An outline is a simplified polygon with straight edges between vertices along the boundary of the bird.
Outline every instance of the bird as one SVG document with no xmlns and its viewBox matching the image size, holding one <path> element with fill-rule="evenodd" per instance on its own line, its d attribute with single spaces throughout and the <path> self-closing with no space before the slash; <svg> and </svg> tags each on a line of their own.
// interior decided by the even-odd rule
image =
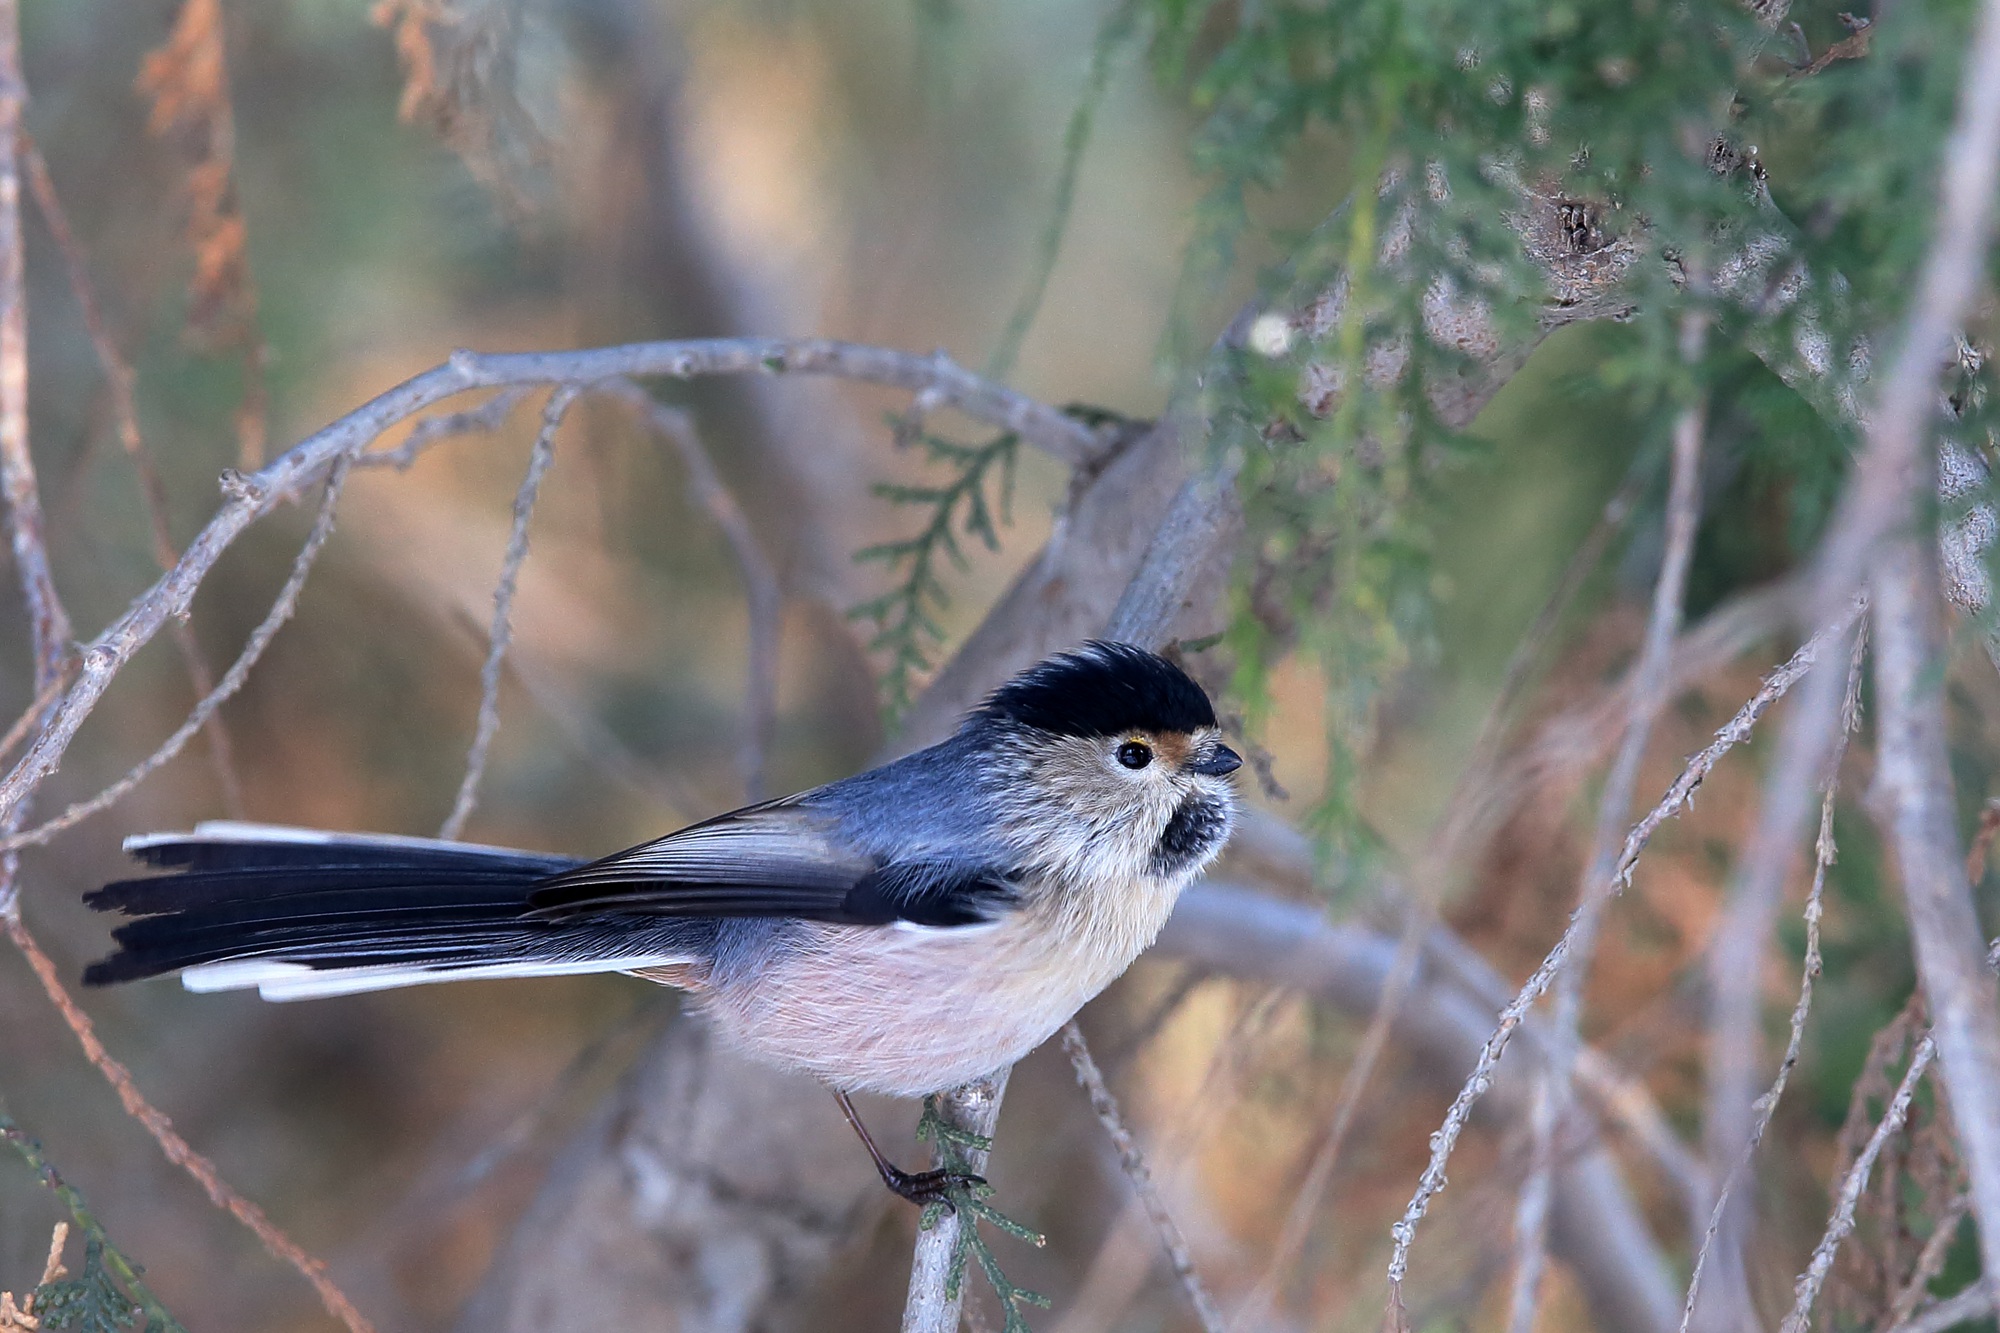
<svg viewBox="0 0 2000 1333">
<path fill-rule="evenodd" d="M 733 811 L 596 860 L 441 840 L 222 821 L 126 839 L 126 851 L 156 873 L 109 883 L 85 896 L 90 907 L 134 918 L 111 932 L 116 949 L 84 972 L 93 987 L 176 973 L 191 992 L 257 989 L 266 1000 L 299 1000 L 466 979 L 622 972 L 684 990 L 724 1042 L 758 1061 L 811 1075 L 830 1088 L 889 1190 L 916 1203 L 949 1202 L 953 1190 L 984 1183 L 967 1173 L 902 1171 L 877 1146 L 851 1102 L 854 1092 L 923 1097 L 1013 1063 L 1049 1038 L 1152 944 L 1183 890 L 1220 855 L 1235 822 L 1237 752 L 1225 745 L 1209 695 L 1176 663 L 1135 645 L 1097 639 L 1049 657 L 998 686 L 944 741 L 839 781 Z"/>
</svg>

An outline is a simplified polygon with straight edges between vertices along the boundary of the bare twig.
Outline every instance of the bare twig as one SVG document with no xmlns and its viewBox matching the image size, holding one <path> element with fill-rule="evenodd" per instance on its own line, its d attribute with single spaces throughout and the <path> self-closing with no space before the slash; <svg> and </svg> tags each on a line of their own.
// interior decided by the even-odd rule
<svg viewBox="0 0 2000 1333">
<path fill-rule="evenodd" d="M 11 753 L 39 724 L 60 693 L 68 686 L 74 671 L 73 659 L 65 663 L 65 669 L 45 683 L 35 697 L 0 738 L 0 759 Z"/>
<path fill-rule="evenodd" d="M 481 695 L 464 774 L 453 805 L 438 834 L 441 839 L 458 839 L 473 809 L 499 719 L 499 693 L 506 655 L 513 633 L 511 612 L 519 576 L 529 550 L 529 529 L 541 484 L 552 462 L 556 434 L 579 389 L 570 385 L 560 385 L 552 392 L 543 410 L 541 427 L 531 450 L 529 462 L 514 500 L 512 525 L 495 591 L 488 651 L 481 673 Z"/>
<path fill-rule="evenodd" d="M 1494 1071 L 1513 1034 L 1564 965 L 1573 944 L 1577 915 L 1572 913 L 1570 926 L 1504 1009 L 1433 1140 L 1429 1163 L 1401 1219 L 1391 1228 L 1394 1241 L 1388 1272 L 1394 1298 L 1407 1271 L 1408 1250 L 1430 1201 L 1443 1186 L 1448 1159 L 1476 1104 L 1489 1088 Z M 1722 756 L 1746 739 L 1765 710 L 1805 675 L 1834 642 L 1842 642 L 1860 608 L 1852 605 L 1835 621 L 1801 646 L 1791 659 L 1767 677 L 1760 688 L 1717 733 L 1715 740 L 1689 760 L 1661 800 L 1628 833 L 1610 878 L 1616 892 L 1626 887 L 1641 852 L 1658 826 L 1681 809 Z"/>
<path fill-rule="evenodd" d="M 744 581 L 748 626 L 745 735 L 739 765 L 747 801 L 763 799 L 765 767 L 776 726 L 781 617 L 784 603 L 778 577 L 741 508 L 720 477 L 686 412 L 667 406 L 629 380 L 617 379 L 594 386 L 593 392 L 606 394 L 624 403 L 673 446 L 685 468 L 693 498 L 723 533 Z"/>
<path fill-rule="evenodd" d="M 1742 1154 L 1754 1121 L 1753 1101 L 1764 1078 L 1760 1047 L 1762 1010 L 1761 965 L 1789 871 L 1796 856 L 1811 795 L 1822 781 L 1836 734 L 1842 681 L 1824 662 L 1808 672 L 1778 730 L 1776 753 L 1764 780 L 1757 818 L 1738 861 L 1721 917 L 1713 932 L 1709 968 L 1711 980 L 1707 1106 L 1704 1139 L 1710 1177 L 1722 1181 Z M 1712 1307 L 1718 1314 L 1748 1308 L 1748 1286 L 1743 1257 L 1752 1223 L 1749 1197 L 1737 1192 L 1720 1219 L 1698 1316 Z"/>
<path fill-rule="evenodd" d="M 1705 1269 L 1734 1187 L 1748 1169 L 1768 1129 L 1802 1050 L 1803 1035 L 1821 966 L 1821 925 L 1826 877 L 1836 855 L 1833 832 L 1839 768 L 1849 738 L 1858 727 L 1866 631 L 1855 635 L 1842 711 L 1842 728 L 1824 781 L 1813 877 L 1804 909 L 1806 939 L 1799 995 L 1791 1016 L 1787 1047 L 1769 1089 L 1754 1104 L 1755 1117 L 1748 1142 L 1720 1184 L 1699 1245 L 1683 1305 L 1680 1330 L 1687 1333 L 1693 1319 Z"/>
<path fill-rule="evenodd" d="M 1188 1244 L 1155 1185 L 1138 1144 L 1125 1125 L 1117 1103 L 1089 1051 L 1080 1028 L 1073 1019 L 1060 1031 L 1062 1045 L 1101 1125 L 1112 1142 L 1128 1180 L 1154 1226 L 1171 1265 L 1206 1333 L 1221 1333 L 1225 1326 L 1222 1315 L 1196 1270 Z"/>
<path fill-rule="evenodd" d="M 354 459 L 356 467 L 384 467 L 406 472 L 420 455 L 436 444 L 459 435 L 475 433 L 489 433 L 499 429 L 517 406 L 532 393 L 532 386 L 518 385 L 500 390 L 476 407 L 432 416 L 418 421 L 395 448 L 363 453 Z"/>
<path fill-rule="evenodd" d="M 1629 712 L 1621 745 L 1600 795 L 1591 853 L 1578 886 L 1578 906 L 1571 925 L 1575 960 L 1554 980 L 1553 1050 L 1531 1121 L 1531 1169 L 1522 1189 L 1516 1217 L 1515 1279 L 1510 1298 L 1510 1333 L 1532 1333 L 1538 1308 L 1557 1127 L 1568 1102 L 1586 980 L 1603 912 L 1621 883 L 1615 877 L 1619 831 L 1628 819 L 1640 769 L 1656 720 L 1668 701 L 1673 643 L 1678 633 L 1700 509 L 1700 477 L 1706 401 L 1697 399 L 1678 414 L 1673 432 L 1672 463 L 1665 521 L 1665 548 L 1638 663 L 1633 670 Z M 1699 363 L 1706 340 L 1707 317 L 1697 308 L 1682 316 L 1680 358 L 1691 369 Z"/>
<path fill-rule="evenodd" d="M 138 424 L 134 392 L 136 375 L 111 336 L 89 276 L 88 264 L 71 227 L 47 165 L 32 138 L 23 132 L 21 140 L 29 184 L 38 210 L 64 262 L 71 290 L 109 390 L 118 439 L 137 473 L 142 504 L 149 524 L 153 557 L 160 570 L 170 570 L 178 558 L 168 521 L 165 488 Z M 213 713 L 206 723 L 206 737 L 223 807 L 233 819 L 246 814 L 242 783 L 236 768 L 230 736 L 221 713 Z M 168 628 L 197 700 L 214 689 L 214 676 L 190 624 L 178 619 Z"/>
<path fill-rule="evenodd" d="M 71 640 L 71 623 L 54 583 L 44 540 L 42 509 L 29 445 L 27 313 L 21 229 L 19 157 L 25 87 L 21 73 L 18 0 L 0 0 L 0 491 L 4 491 L 14 559 L 29 612 L 35 656 L 35 683 L 38 690 L 59 674 Z"/>
<path fill-rule="evenodd" d="M 1924 1311 L 1887 1329 L 1885 1333 L 1945 1333 L 1961 1324 L 1992 1315 L 1996 1308 L 1996 1300 L 1985 1285 L 1976 1283 Z"/>
<path fill-rule="evenodd" d="M 329 477 L 317 517 L 268 613 L 247 639 L 241 652 L 212 691 L 197 703 L 185 720 L 158 748 L 111 785 L 39 825 L 0 838 L 0 853 L 46 843 L 58 834 L 115 804 L 152 774 L 174 758 L 199 731 L 209 716 L 240 689 L 276 634 L 291 617 L 312 568 L 332 532 L 338 499 L 347 473 L 347 464 L 343 459 Z M 84 670 L 88 671 L 94 658 L 86 654 Z"/>
<path fill-rule="evenodd" d="M 1781 1333 L 1807 1333 L 1811 1309 L 1835 1257 L 1839 1245 L 1853 1229 L 1857 1204 L 1868 1183 L 1869 1175 L 1884 1145 L 1900 1130 L 1906 1118 L 1917 1084 L 1938 1049 L 1928 1033 L 1916 1043 L 1908 1068 L 1882 1118 L 1843 1181 L 1837 1199 L 1836 1208 L 1806 1270 L 1796 1283 L 1795 1304 L 1781 1327 Z"/>
<path fill-rule="evenodd" d="M 1932 674 L 1943 652 L 1934 564 L 1924 558 L 1913 538 L 1891 544 L 1875 561 L 1873 588 L 1880 741 L 1874 794 L 1895 852 L 1922 987 L 1929 1004 L 1945 1090 L 1965 1167 L 1987 1286 L 2000 1295 L 2000 990 L 1986 965 L 1984 943 L 1959 847 L 1941 691 Z"/>
<path fill-rule="evenodd" d="M 1891 1305 L 1884 1322 L 1893 1326 L 1900 1326 L 1913 1317 L 1918 1308 L 1929 1295 L 1929 1286 L 1942 1270 L 1950 1249 L 1971 1206 L 1970 1196 L 1962 1192 L 1952 1198 L 1938 1215 L 1903 1288 Z"/>
<path fill-rule="evenodd" d="M 138 1089 L 128 1069 L 108 1052 L 96 1034 L 93 1023 L 63 988 L 55 966 L 16 914 L 0 917 L 0 926 L 23 955 L 47 995 L 81 1045 L 86 1056 L 116 1092 L 126 1112 L 148 1132 L 169 1160 L 193 1178 L 216 1206 L 230 1213 L 254 1234 L 269 1254 L 299 1272 L 313 1287 L 327 1311 L 354 1333 L 372 1333 L 372 1325 L 334 1284 L 323 1262 L 302 1251 L 261 1209 L 222 1180 L 212 1163 L 192 1148 L 165 1114 L 152 1105 Z"/>
</svg>

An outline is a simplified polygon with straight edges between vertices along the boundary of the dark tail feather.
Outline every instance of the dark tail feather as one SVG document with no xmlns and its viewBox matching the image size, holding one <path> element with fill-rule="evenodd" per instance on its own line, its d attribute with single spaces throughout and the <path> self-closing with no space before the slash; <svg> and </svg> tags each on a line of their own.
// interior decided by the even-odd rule
<svg viewBox="0 0 2000 1333">
<path fill-rule="evenodd" d="M 143 863 L 172 873 L 113 882 L 85 897 L 92 907 L 139 918 L 114 930 L 117 951 L 86 969 L 85 984 L 97 986 L 179 971 L 190 990 L 257 988 L 269 999 L 301 998 L 473 977 L 620 970 L 695 957 L 709 927 L 704 922 L 608 917 L 559 922 L 525 919 L 528 895 L 539 883 L 579 863 L 569 858 L 425 839 L 337 834 L 234 823 L 212 823 L 187 834 L 157 834 L 129 840 L 126 849 Z"/>
</svg>

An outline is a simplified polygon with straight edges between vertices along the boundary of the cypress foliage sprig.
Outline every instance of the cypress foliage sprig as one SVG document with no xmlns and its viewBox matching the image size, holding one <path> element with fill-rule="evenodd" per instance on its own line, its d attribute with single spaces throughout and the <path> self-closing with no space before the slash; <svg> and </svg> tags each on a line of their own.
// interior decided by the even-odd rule
<svg viewBox="0 0 2000 1333">
<path fill-rule="evenodd" d="M 1046 1244 L 1046 1237 L 1000 1212 L 986 1201 L 993 1192 L 990 1186 L 982 1185 L 971 1188 L 952 1188 L 945 1199 L 927 1205 L 920 1226 L 930 1230 L 947 1211 L 961 1211 L 967 1219 L 959 1229 L 947 1276 L 946 1291 L 949 1298 L 959 1300 L 967 1268 L 975 1260 L 998 1298 L 1003 1312 L 1004 1333 L 1032 1333 L 1021 1307 L 1049 1308 L 1049 1298 L 1011 1281 L 977 1227 L 980 1220 L 1039 1249 Z M 927 1096 L 917 1129 L 918 1139 L 936 1144 L 939 1167 L 958 1176 L 974 1174 L 968 1151 L 989 1152 L 993 1140 L 955 1126 L 937 1111 L 935 1099 Z"/>
<path fill-rule="evenodd" d="M 49 1283 L 36 1290 L 29 1308 L 47 1329 L 76 1329 L 84 1333 L 112 1333 L 136 1327 L 147 1333 L 188 1333 L 144 1282 L 142 1268 L 114 1244 L 80 1192 L 63 1178 L 38 1142 L 25 1133 L 0 1102 L 0 1140 L 5 1142 L 62 1204 L 85 1239 L 85 1264 L 77 1276 Z"/>
<path fill-rule="evenodd" d="M 849 615 L 875 624 L 870 649 L 887 654 L 882 685 L 885 709 L 892 720 L 911 704 L 918 682 L 933 664 L 932 653 L 945 634 L 935 615 L 950 603 L 940 567 L 941 558 L 963 572 L 971 567 L 960 537 L 975 537 L 989 552 L 1000 549 L 999 525 L 1010 523 L 1019 438 L 1006 432 L 983 444 L 963 445 L 895 421 L 900 436 L 921 445 L 928 461 L 952 469 L 950 478 L 937 486 L 879 482 L 873 492 L 892 503 L 929 512 L 922 527 L 910 537 L 868 547 L 855 554 L 858 561 L 886 564 L 898 578 L 892 589 L 851 609 Z"/>
</svg>

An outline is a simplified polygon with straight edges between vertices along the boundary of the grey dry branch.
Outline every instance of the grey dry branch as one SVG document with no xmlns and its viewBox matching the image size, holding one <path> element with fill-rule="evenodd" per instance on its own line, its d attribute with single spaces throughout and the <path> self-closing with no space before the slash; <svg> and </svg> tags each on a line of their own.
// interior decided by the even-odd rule
<svg viewBox="0 0 2000 1333">
<path fill-rule="evenodd" d="M 10 853 L 29 846 L 42 845 L 91 816 L 111 807 L 180 753 L 214 713 L 247 682 L 250 673 L 283 626 L 291 619 L 312 569 L 332 533 L 338 503 L 350 466 L 344 459 L 336 463 L 328 479 L 315 521 L 270 608 L 248 638 L 238 656 L 211 692 L 199 700 L 181 724 L 155 750 L 109 786 L 38 825 L 0 838 L 0 852 Z"/>
<path fill-rule="evenodd" d="M 513 504 L 510 533 L 493 597 L 494 609 L 488 636 L 488 649 L 481 673 L 481 694 L 464 774 L 451 809 L 437 835 L 444 839 L 458 839 L 474 807 L 492 743 L 499 726 L 499 694 L 507 651 L 512 639 L 512 608 L 520 573 L 529 552 L 529 528 L 543 479 L 552 463 L 556 433 L 580 389 L 566 383 L 553 390 L 543 410 L 542 421 Z"/>
<path fill-rule="evenodd" d="M 1569 1095 L 1586 982 L 1604 909 L 1621 882 L 1613 878 L 1619 831 L 1629 817 L 1640 769 L 1657 720 L 1668 701 L 1674 643 L 1682 621 L 1686 586 L 1699 520 L 1705 402 L 1699 397 L 1678 413 L 1672 436 L 1672 462 L 1665 520 L 1665 548 L 1638 662 L 1632 670 L 1628 712 L 1619 749 L 1600 795 L 1590 857 L 1578 884 L 1572 963 L 1555 979 L 1552 1023 L 1553 1057 L 1544 1074 L 1532 1119 L 1530 1174 L 1522 1189 L 1516 1217 L 1515 1281 L 1511 1292 L 1509 1326 L 1512 1333 L 1532 1333 L 1538 1310 L 1557 1129 Z M 1706 343 L 1707 317 L 1698 309 L 1683 314 L 1680 354 L 1690 372 L 1698 366 Z"/>
<path fill-rule="evenodd" d="M 586 385 L 617 376 L 687 377 L 760 371 L 835 376 L 914 390 L 934 390 L 939 401 L 985 423 L 1020 433 L 1022 439 L 1071 461 L 1095 459 L 1100 441 L 1089 429 L 1058 411 L 968 373 L 940 354 L 925 357 L 876 347 L 817 339 L 753 339 L 745 338 L 640 343 L 577 351 L 480 356 L 465 351 L 389 390 L 312 435 L 254 474 L 225 476 L 225 502 L 169 570 L 86 648 L 76 682 L 65 692 L 28 752 L 0 782 L 0 817 L 11 811 L 56 768 L 74 736 L 120 670 L 160 629 L 186 612 L 198 587 L 231 543 L 249 526 L 307 488 L 339 460 L 354 458 L 387 429 L 450 397 L 470 390 L 544 384 Z"/>
<path fill-rule="evenodd" d="M 1892 828 L 1921 979 L 1931 1003 L 1941 1067 L 1963 1153 L 1988 1289 L 2000 1294 L 2000 996 L 1978 948 L 1977 921 L 1957 844 L 1941 698 L 1924 680 L 1939 655 L 1936 569 L 1907 538 L 1895 542 L 1874 573 L 1883 737 L 1878 783 L 1894 813 Z M 1941 167 L 1935 231 L 1888 373 L 1868 419 L 1867 446 L 1837 510 L 1816 568 L 1816 604 L 1846 595 L 1890 532 L 1911 518 L 1929 473 L 1921 461 L 1940 376 L 1984 282 L 2000 171 L 2000 0 L 1981 3 L 1961 75 L 1957 113 Z"/>
<path fill-rule="evenodd" d="M 1892 543 L 1877 561 L 1872 586 L 1880 738 L 1874 794 L 1896 861 L 1915 948 L 1918 976 L 1931 1011 L 1940 1069 L 1966 1174 L 1987 1286 L 2000 1294 L 2000 989 L 1986 963 L 1984 940 L 1959 846 L 1941 685 L 1932 675 L 1944 655 L 1934 568 L 1910 537 Z"/>
<path fill-rule="evenodd" d="M 1565 964 L 1575 939 L 1577 915 L 1573 913 L 1568 928 L 1504 1009 L 1448 1111 L 1444 1123 L 1432 1137 L 1430 1160 L 1402 1217 L 1391 1230 L 1394 1241 L 1388 1271 L 1392 1300 L 1399 1300 L 1401 1284 L 1407 1272 L 1408 1252 L 1431 1200 L 1443 1187 L 1447 1163 L 1476 1103 L 1489 1090 L 1494 1072 L 1514 1033 Z M 1689 760 L 1663 797 L 1628 833 L 1612 873 L 1613 893 L 1626 888 L 1640 855 L 1660 824 L 1683 808 L 1720 758 L 1746 738 L 1769 706 L 1810 672 L 1815 662 L 1834 644 L 1842 642 L 1860 610 L 1857 604 L 1802 645 L 1785 664 L 1769 675 L 1758 690 L 1717 733 L 1715 740 Z"/>
<path fill-rule="evenodd" d="M 1120 1109 L 1091 1053 L 1074 1018 L 1061 1031 L 1060 1040 L 1079 1082 L 1118 1156 L 1120 1165 L 1157 1233 L 1171 1265 L 1205 1333 L 1222 1333 L 1225 1327 L 1224 1318 L 1195 1267 L 1186 1238 L 1174 1220 L 1147 1167 L 1145 1157 L 1123 1120 Z"/>
<path fill-rule="evenodd" d="M 1719 1186 L 1697 1252 L 1682 1309 L 1680 1333 L 1687 1333 L 1693 1319 L 1705 1269 L 1734 1188 L 1748 1170 L 1768 1130 L 1801 1053 L 1804 1032 L 1818 978 L 1822 970 L 1821 927 L 1826 879 L 1836 854 L 1833 827 L 1840 764 L 1847 744 L 1859 726 L 1861 682 L 1866 643 L 1865 629 L 1855 636 L 1842 711 L 1842 731 L 1833 753 L 1823 791 L 1812 881 L 1803 912 L 1806 936 L 1799 995 L 1791 1015 L 1786 1049 L 1770 1087 L 1754 1104 L 1755 1117 L 1748 1142 Z"/>
</svg>

